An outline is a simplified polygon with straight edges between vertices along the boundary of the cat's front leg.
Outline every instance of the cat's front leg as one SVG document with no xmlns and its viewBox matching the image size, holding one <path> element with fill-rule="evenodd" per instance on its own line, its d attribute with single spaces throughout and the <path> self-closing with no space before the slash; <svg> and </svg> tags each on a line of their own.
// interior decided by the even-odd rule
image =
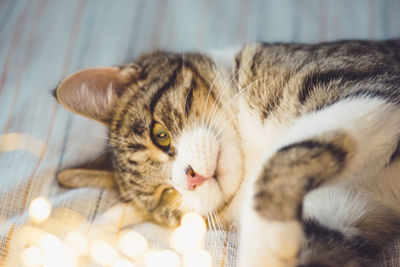
<svg viewBox="0 0 400 267">
<path fill-rule="evenodd" d="M 302 204 L 305 194 L 325 181 L 340 174 L 351 157 L 354 146 L 353 139 L 344 133 L 338 131 L 325 134 L 288 145 L 282 147 L 266 161 L 254 182 L 249 189 L 248 196 L 242 211 L 240 254 L 240 266 L 259 267 L 257 266 L 285 267 L 296 266 L 297 258 L 303 239 L 303 234 L 301 218 Z"/>
<path fill-rule="evenodd" d="M 264 192 L 260 194 L 260 189 L 257 182 L 248 190 L 245 202 L 242 208 L 242 213 L 240 231 L 240 239 L 239 262 L 239 267 L 284 267 L 295 266 L 298 252 L 303 239 L 303 233 L 300 222 L 297 219 L 299 208 L 299 201 L 294 199 L 283 208 L 287 211 L 284 215 L 281 211 L 282 207 L 273 207 L 273 203 L 260 203 L 260 199 L 264 194 L 268 194 L 272 196 L 281 194 L 277 192 Z M 261 172 L 259 180 L 263 180 L 264 174 Z M 264 210 L 271 209 L 266 213 Z"/>
</svg>

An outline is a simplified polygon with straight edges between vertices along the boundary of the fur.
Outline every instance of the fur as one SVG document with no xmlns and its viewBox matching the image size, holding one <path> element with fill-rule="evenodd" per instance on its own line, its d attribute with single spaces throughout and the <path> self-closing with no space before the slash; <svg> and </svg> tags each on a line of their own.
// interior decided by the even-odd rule
<svg viewBox="0 0 400 267">
<path fill-rule="evenodd" d="M 91 69 L 74 74 L 61 83 L 56 92 L 57 100 L 70 110 L 106 124 L 110 132 L 109 145 L 112 150 L 113 172 L 84 173 L 78 170 L 66 170 L 59 175 L 60 182 L 69 186 L 112 185 L 104 180 L 112 176 L 123 200 L 145 213 L 142 217 L 170 226 L 176 225 L 183 211 L 195 210 L 212 221 L 209 227 L 239 227 L 240 237 L 239 266 L 378 266 L 379 255 L 387 244 L 399 235 L 400 223 L 400 181 L 397 177 L 399 172 L 400 138 L 400 40 L 384 41 L 344 41 L 309 45 L 299 44 L 275 44 L 257 43 L 215 54 L 155 52 L 143 55 L 132 63 L 112 68 Z M 169 147 L 161 147 L 150 133 L 155 122 L 162 124 L 167 130 L 171 141 Z M 192 191 L 188 187 L 188 167 L 195 174 L 207 179 Z M 89 180 L 96 175 L 102 178 Z"/>
</svg>

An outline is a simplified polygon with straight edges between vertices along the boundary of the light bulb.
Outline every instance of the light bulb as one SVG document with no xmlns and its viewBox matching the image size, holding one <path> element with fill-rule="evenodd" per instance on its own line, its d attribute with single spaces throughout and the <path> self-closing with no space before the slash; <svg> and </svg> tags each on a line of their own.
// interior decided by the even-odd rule
<svg viewBox="0 0 400 267">
<path fill-rule="evenodd" d="M 148 243 L 146 239 L 139 233 L 134 231 L 130 231 L 121 235 L 121 236 L 118 241 L 118 247 L 123 254 L 128 257 L 133 258 L 139 256 L 144 253 L 145 253 L 148 247 Z"/>
<path fill-rule="evenodd" d="M 188 212 L 182 217 L 181 222 L 181 226 L 186 228 L 190 228 L 192 231 L 196 231 L 197 232 L 201 235 L 205 235 L 206 231 L 206 224 L 204 220 L 199 214 L 192 212 Z"/>
<path fill-rule="evenodd" d="M 212 267 L 212 258 L 210 254 L 206 251 L 201 249 L 197 250 L 191 251 L 186 254 L 184 254 L 183 259 L 183 267 Z"/>
<path fill-rule="evenodd" d="M 66 236 L 64 242 L 66 246 L 67 246 L 79 256 L 83 256 L 88 254 L 89 249 L 87 240 L 80 234 L 76 232 L 69 232 Z"/>
<path fill-rule="evenodd" d="M 135 265 L 131 262 L 125 259 L 121 258 L 117 260 L 112 266 L 113 267 L 135 267 Z"/>
<path fill-rule="evenodd" d="M 29 207 L 29 215 L 32 221 L 36 223 L 40 223 L 44 221 L 49 217 L 51 210 L 51 205 L 49 201 L 45 198 L 43 197 L 39 197 L 34 199 L 31 203 Z"/>
<path fill-rule="evenodd" d="M 115 263 L 117 261 L 118 255 L 114 248 L 102 241 L 96 240 L 91 244 L 90 253 L 90 255 L 93 260 L 97 263 L 104 266 L 111 265 Z"/>
<path fill-rule="evenodd" d="M 42 265 L 44 261 L 44 257 L 45 257 L 43 252 L 39 247 L 35 246 L 30 246 L 22 251 L 21 256 L 21 261 L 23 266 L 28 267 L 37 267 L 42 266 Z"/>
<path fill-rule="evenodd" d="M 159 266 L 166 267 L 179 267 L 180 265 L 180 257 L 174 252 L 170 250 L 158 250 L 156 251 L 151 251 L 148 256 L 147 261 L 147 267 L 161 267 Z"/>
<path fill-rule="evenodd" d="M 185 253 L 192 250 L 200 248 L 202 244 L 206 231 L 206 225 L 203 218 L 199 215 L 192 212 L 190 212 L 185 214 L 182 218 L 181 222 L 181 226 L 177 227 L 171 235 L 170 244 L 173 249 L 180 253 Z"/>
</svg>

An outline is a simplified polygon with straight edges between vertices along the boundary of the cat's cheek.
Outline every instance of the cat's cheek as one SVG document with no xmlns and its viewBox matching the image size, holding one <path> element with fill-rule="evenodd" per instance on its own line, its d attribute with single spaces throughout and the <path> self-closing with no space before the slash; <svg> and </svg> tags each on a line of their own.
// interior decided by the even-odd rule
<svg viewBox="0 0 400 267">
<path fill-rule="evenodd" d="M 240 186 L 241 180 L 243 179 L 244 171 L 243 160 L 241 152 L 236 142 L 225 141 L 221 146 L 221 154 L 219 160 L 219 165 L 218 169 L 217 178 L 221 188 L 223 194 L 227 199 L 238 190 Z"/>
<path fill-rule="evenodd" d="M 184 169 L 186 165 L 178 160 L 177 160 L 173 163 L 171 172 L 172 176 L 171 179 L 171 183 L 178 192 L 182 193 L 186 190 L 188 189 L 188 184 L 186 179 L 186 175 L 184 173 Z"/>
</svg>

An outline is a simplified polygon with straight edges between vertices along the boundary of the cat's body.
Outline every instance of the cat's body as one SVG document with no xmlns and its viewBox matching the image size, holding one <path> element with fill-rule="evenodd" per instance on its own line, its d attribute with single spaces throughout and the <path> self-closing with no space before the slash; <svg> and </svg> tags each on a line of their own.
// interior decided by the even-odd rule
<svg viewBox="0 0 400 267">
<path fill-rule="evenodd" d="M 221 67 L 208 56 L 194 53 L 182 54 L 159 52 L 142 56 L 132 64 L 117 68 L 90 69 L 69 77 L 57 88 L 57 98 L 63 105 L 76 112 L 106 123 L 110 131 L 110 145 L 113 149 L 114 177 L 122 197 L 151 212 L 156 221 L 172 225 L 176 223 L 182 210 L 192 209 L 204 215 L 217 214 L 225 226 L 239 225 L 241 234 L 240 249 L 240 265 L 246 266 L 376 266 L 382 249 L 398 236 L 400 229 L 400 162 L 399 158 L 400 120 L 400 41 L 372 42 L 358 40 L 314 45 L 284 44 L 256 44 L 247 46 L 231 57 L 233 69 Z M 63 180 L 73 179 L 68 175 L 64 175 Z"/>
</svg>

